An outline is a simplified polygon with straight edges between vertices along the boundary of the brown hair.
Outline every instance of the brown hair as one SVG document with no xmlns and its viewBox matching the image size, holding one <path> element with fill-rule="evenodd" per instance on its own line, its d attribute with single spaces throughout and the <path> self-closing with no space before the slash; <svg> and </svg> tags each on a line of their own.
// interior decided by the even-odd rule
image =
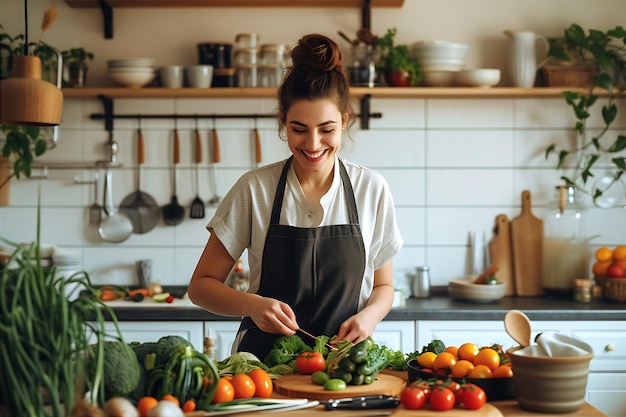
<svg viewBox="0 0 626 417">
<path fill-rule="evenodd" d="M 328 37 L 318 34 L 310 34 L 301 38 L 291 52 L 293 65 L 288 68 L 283 82 L 278 91 L 279 105 L 279 132 L 283 134 L 286 124 L 286 114 L 293 103 L 300 100 L 330 99 L 335 103 L 342 114 L 348 114 L 348 121 L 346 131 L 357 120 L 350 101 L 350 92 L 348 75 L 344 67 L 340 50 L 337 44 Z"/>
</svg>

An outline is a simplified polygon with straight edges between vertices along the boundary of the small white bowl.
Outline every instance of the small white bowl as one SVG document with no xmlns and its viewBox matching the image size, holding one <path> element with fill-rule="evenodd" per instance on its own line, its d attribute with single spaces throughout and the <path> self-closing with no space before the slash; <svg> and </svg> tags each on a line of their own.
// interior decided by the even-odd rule
<svg viewBox="0 0 626 417">
<path fill-rule="evenodd" d="M 143 87 L 149 83 L 154 79 L 155 75 L 154 71 L 109 71 L 108 76 L 116 83 L 124 87 L 137 88 Z"/>
<path fill-rule="evenodd" d="M 506 283 L 490 284 L 475 284 L 470 281 L 464 280 L 451 280 L 448 285 L 448 293 L 453 298 L 466 301 L 478 303 L 485 303 L 494 302 L 503 298 L 506 292 Z"/>
<path fill-rule="evenodd" d="M 497 85 L 500 81 L 501 75 L 501 71 L 498 69 L 483 68 L 481 69 L 473 69 L 458 71 L 456 79 L 456 84 L 460 86 L 466 86 L 486 88 Z"/>
</svg>

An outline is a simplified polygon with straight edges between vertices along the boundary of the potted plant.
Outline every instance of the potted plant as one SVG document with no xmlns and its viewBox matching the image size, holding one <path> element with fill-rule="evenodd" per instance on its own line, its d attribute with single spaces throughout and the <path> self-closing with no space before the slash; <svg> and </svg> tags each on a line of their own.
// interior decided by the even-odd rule
<svg viewBox="0 0 626 417">
<path fill-rule="evenodd" d="M 410 56 L 409 49 L 407 45 L 394 45 L 394 39 L 397 33 L 397 28 L 388 29 L 386 34 L 377 40 L 377 45 L 382 49 L 381 60 L 382 68 L 388 85 L 393 86 L 412 86 L 417 85 L 421 78 L 421 69 L 418 61 Z"/>
<path fill-rule="evenodd" d="M 86 80 L 86 76 L 88 68 L 87 63 L 94 59 L 94 54 L 85 50 L 83 47 L 77 47 L 62 51 L 62 54 L 64 65 L 67 71 L 67 75 L 64 79 L 64 83 L 71 87 L 84 87 Z"/>
<path fill-rule="evenodd" d="M 559 60 L 569 62 L 573 59 L 586 62 L 594 61 L 597 73 L 593 77 L 587 92 L 569 91 L 564 92 L 566 102 L 572 109 L 576 118 L 574 130 L 577 134 L 577 145 L 568 149 L 560 149 L 554 143 L 546 149 L 545 156 L 547 160 L 554 153 L 558 157 L 556 169 L 565 168 L 567 158 L 571 155 L 575 155 L 574 166 L 571 173 L 561 177 L 565 183 L 592 197 L 595 204 L 601 207 L 609 207 L 617 199 L 619 194 L 624 195 L 623 181 L 622 176 L 626 170 L 626 159 L 623 154 L 626 149 L 626 134 L 614 133 L 611 128 L 618 114 L 616 99 L 626 91 L 626 31 L 620 26 L 606 32 L 591 29 L 587 34 L 577 23 L 564 30 L 564 36 L 551 42 L 550 56 Z M 587 122 L 595 110 L 599 112 L 603 125 L 598 132 L 587 129 Z M 606 96 L 606 100 L 599 101 L 599 92 Z M 617 197 L 607 198 L 608 191 Z"/>
</svg>

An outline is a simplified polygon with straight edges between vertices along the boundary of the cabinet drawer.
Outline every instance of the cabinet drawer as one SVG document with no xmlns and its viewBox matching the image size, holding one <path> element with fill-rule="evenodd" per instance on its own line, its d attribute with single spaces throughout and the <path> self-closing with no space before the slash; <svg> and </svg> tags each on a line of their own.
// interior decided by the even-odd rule
<svg viewBox="0 0 626 417">
<path fill-rule="evenodd" d="M 626 371 L 626 330 L 615 330 L 601 329 L 599 330 L 572 330 L 572 336 L 584 341 L 592 346 L 594 354 L 590 367 L 592 371 Z"/>
</svg>

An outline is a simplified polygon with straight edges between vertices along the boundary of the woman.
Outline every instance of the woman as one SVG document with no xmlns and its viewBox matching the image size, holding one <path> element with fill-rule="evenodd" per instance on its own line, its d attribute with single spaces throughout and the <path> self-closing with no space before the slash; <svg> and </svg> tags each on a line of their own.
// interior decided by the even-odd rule
<svg viewBox="0 0 626 417">
<path fill-rule="evenodd" d="M 243 175 L 225 197 L 207 226 L 211 234 L 190 281 L 188 293 L 195 304 L 215 314 L 244 317 L 232 350 L 253 352 L 262 361 L 279 335 L 292 335 L 301 328 L 315 335 L 337 336 L 337 340 L 346 339 L 356 343 L 371 335 L 377 325 L 389 312 L 393 299 L 392 257 L 401 249 L 402 241 L 396 222 L 392 197 L 384 178 L 375 172 L 344 160 L 337 155 L 344 135 L 356 119 L 349 100 L 349 83 L 337 44 L 325 36 L 314 34 L 301 38 L 292 53 L 293 66 L 289 68 L 279 92 L 279 123 L 281 138 L 285 136 L 292 155 L 289 159 L 251 171 Z M 248 292 L 240 292 L 223 284 L 231 269 L 244 250 L 248 251 L 250 286 Z"/>
</svg>

